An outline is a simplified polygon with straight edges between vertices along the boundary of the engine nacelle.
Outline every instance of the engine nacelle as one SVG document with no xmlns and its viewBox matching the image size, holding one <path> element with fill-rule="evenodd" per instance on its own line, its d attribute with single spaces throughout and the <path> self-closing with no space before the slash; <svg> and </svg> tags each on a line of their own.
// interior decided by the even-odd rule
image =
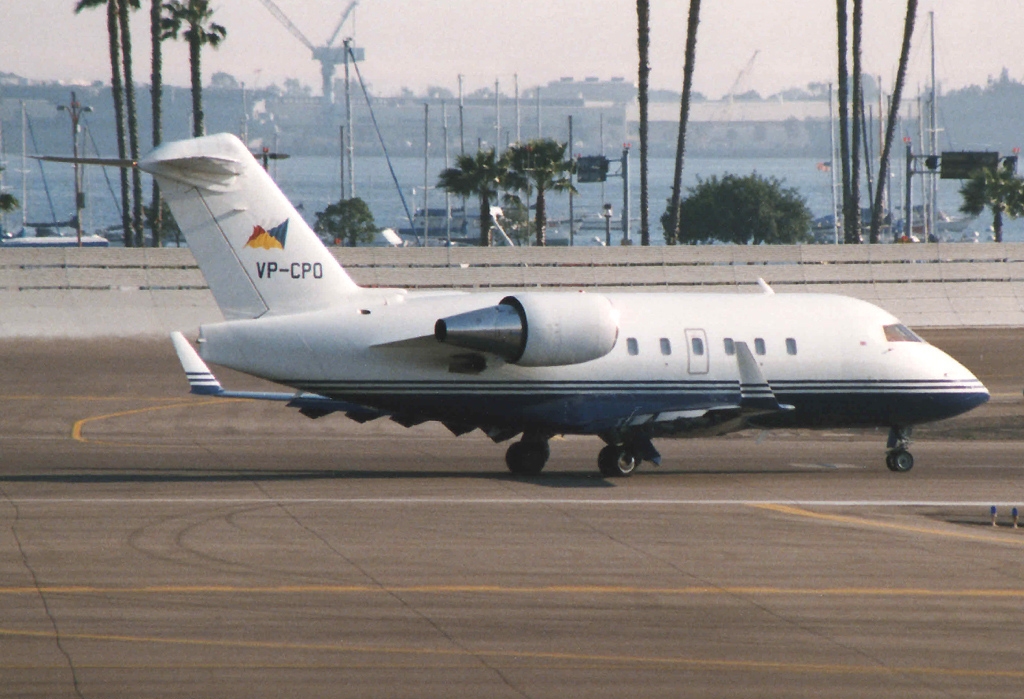
<svg viewBox="0 0 1024 699">
<path fill-rule="evenodd" d="M 439 341 L 466 349 L 491 352 L 514 364 L 535 367 L 570 365 L 594 360 L 608 354 L 615 345 L 618 335 L 618 314 L 606 297 L 597 294 L 554 292 L 529 292 L 503 298 L 497 306 L 468 312 L 438 320 L 435 326 L 435 336 Z"/>
</svg>

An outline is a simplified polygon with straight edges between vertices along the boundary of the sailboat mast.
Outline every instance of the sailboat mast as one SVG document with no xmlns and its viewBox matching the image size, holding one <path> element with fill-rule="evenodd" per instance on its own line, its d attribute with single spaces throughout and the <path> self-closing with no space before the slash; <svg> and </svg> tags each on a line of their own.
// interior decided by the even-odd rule
<svg viewBox="0 0 1024 699">
<path fill-rule="evenodd" d="M 27 177 L 28 170 L 27 163 L 27 115 L 24 101 L 22 100 L 20 104 L 22 125 L 21 129 L 22 143 L 22 162 L 21 166 L 22 174 L 22 200 L 21 204 L 22 216 L 22 227 L 27 229 L 27 214 L 29 202 L 28 200 Z"/>
<path fill-rule="evenodd" d="M 449 132 L 447 108 L 447 102 L 442 102 L 442 125 L 444 148 L 444 169 L 446 170 L 450 167 L 449 152 Z M 452 214 L 450 198 L 450 193 L 445 189 L 446 230 L 448 253 L 450 257 L 451 239 L 451 232 Z"/>
<path fill-rule="evenodd" d="M 424 220 L 423 229 L 423 247 L 428 247 L 429 227 L 429 103 L 424 103 L 424 172 L 423 205 Z"/>
<path fill-rule="evenodd" d="M 518 73 L 514 74 L 515 94 L 515 109 L 516 131 L 516 144 L 521 143 L 522 139 L 521 132 L 521 122 L 520 101 Z"/>
<path fill-rule="evenodd" d="M 934 11 L 930 11 L 929 15 L 930 21 L 930 68 L 931 92 L 929 110 L 930 136 L 930 154 L 934 156 L 938 155 L 938 148 L 937 141 L 938 127 L 936 113 L 936 71 L 934 21 Z M 938 180 L 934 175 L 930 177 L 929 196 L 929 204 L 927 232 L 930 236 L 934 234 L 934 226 L 936 218 Z"/>
<path fill-rule="evenodd" d="M 830 150 L 829 173 L 831 185 L 832 207 L 835 240 L 835 244 L 839 245 L 839 216 L 836 192 L 837 187 L 837 183 L 835 171 L 836 153 L 835 134 L 835 121 L 833 103 L 833 85 L 830 81 L 829 86 L 829 120 L 830 142 Z"/>
<path fill-rule="evenodd" d="M 920 190 L 922 205 L 921 229 L 925 240 L 927 240 L 927 235 L 930 231 L 929 218 L 929 206 L 928 199 L 930 190 L 924 174 L 920 178 Z M 926 133 L 924 111 L 924 97 L 919 88 L 918 102 L 917 106 L 918 116 L 918 141 L 924 149 L 926 142 Z"/>
<path fill-rule="evenodd" d="M 344 41 L 344 61 L 346 126 L 347 138 L 348 176 L 349 198 L 355 198 L 354 155 L 354 121 L 351 100 L 351 85 L 349 63 L 352 56 L 351 47 L 351 39 L 347 37 Z"/>
<path fill-rule="evenodd" d="M 6 162 L 4 159 L 4 144 L 3 135 L 2 120 L 0 120 L 0 194 L 3 190 L 3 170 L 6 166 Z M 6 217 L 5 215 L 0 214 L 0 231 L 3 231 L 3 223 Z"/>
</svg>

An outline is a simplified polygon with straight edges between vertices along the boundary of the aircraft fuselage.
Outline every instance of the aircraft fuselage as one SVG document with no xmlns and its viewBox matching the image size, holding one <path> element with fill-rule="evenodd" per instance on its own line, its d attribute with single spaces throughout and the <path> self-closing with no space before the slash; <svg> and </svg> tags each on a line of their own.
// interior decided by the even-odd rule
<svg viewBox="0 0 1024 699">
<path fill-rule="evenodd" d="M 497 305 L 507 293 L 411 293 L 395 290 L 368 290 L 328 310 L 204 326 L 200 353 L 207 360 L 306 391 L 407 416 L 410 421 L 435 420 L 453 424 L 531 427 L 543 432 L 597 434 L 646 424 L 653 436 L 727 430 L 730 407 L 740 405 L 740 392 L 735 343 L 746 342 L 780 403 L 794 408 L 750 417 L 744 426 L 783 427 L 873 427 L 908 426 L 958 415 L 988 400 L 988 391 L 968 370 L 937 348 L 910 335 L 896 339 L 885 330 L 899 321 L 877 307 L 848 297 L 813 294 L 602 293 L 617 314 L 618 335 L 610 352 L 594 360 L 563 366 L 518 366 L 493 356 L 439 343 L 433 335 L 437 319 Z"/>
</svg>

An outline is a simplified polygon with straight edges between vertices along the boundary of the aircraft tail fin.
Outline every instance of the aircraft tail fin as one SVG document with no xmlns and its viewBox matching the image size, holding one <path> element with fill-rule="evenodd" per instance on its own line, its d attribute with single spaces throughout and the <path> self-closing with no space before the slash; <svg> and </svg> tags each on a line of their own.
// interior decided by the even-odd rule
<svg viewBox="0 0 1024 699">
<path fill-rule="evenodd" d="M 225 318 L 234 319 L 259 317 L 265 314 L 291 313 L 327 307 L 343 296 L 358 292 L 357 286 L 239 139 L 227 133 L 162 144 L 138 164 L 158 180 L 161 190 Z"/>
</svg>

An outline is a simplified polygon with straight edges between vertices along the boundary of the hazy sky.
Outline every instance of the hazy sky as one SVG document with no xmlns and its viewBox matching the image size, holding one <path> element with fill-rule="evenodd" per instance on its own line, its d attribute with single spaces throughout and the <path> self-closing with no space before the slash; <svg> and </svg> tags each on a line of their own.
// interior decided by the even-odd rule
<svg viewBox="0 0 1024 699">
<path fill-rule="evenodd" d="M 341 35 L 353 35 L 368 57 L 360 68 L 377 93 L 392 94 L 404 85 L 418 91 L 430 84 L 456 89 L 458 73 L 465 74 L 467 91 L 501 80 L 502 90 L 511 93 L 513 74 L 518 73 L 521 89 L 565 76 L 636 79 L 636 3 L 618 0 L 362 0 Z M 726 93 L 756 50 L 760 52 L 739 90 L 755 89 L 764 94 L 814 81 L 835 81 L 835 4 L 827 0 L 703 0 L 694 88 L 713 98 Z M 913 92 L 928 76 L 928 11 L 936 10 L 937 73 L 946 88 L 984 82 L 1007 67 L 1012 77 L 1024 80 L 1024 51 L 1020 46 L 1024 21 L 1024 4 L 1017 0 L 921 0 L 908 88 Z M 39 80 L 92 81 L 110 79 L 104 10 L 73 14 L 74 0 L 0 0 L 0 70 Z M 249 85 L 282 84 L 285 77 L 297 77 L 319 94 L 319 69 L 307 50 L 256 0 L 219 0 L 214 19 L 228 28 L 228 38 L 218 50 L 204 51 L 204 82 L 216 71 L 226 71 Z M 679 90 L 688 4 L 687 0 L 652 0 L 652 86 Z M 896 71 L 905 4 L 894 0 L 865 0 L 865 71 L 880 76 L 888 87 Z M 349 0 L 276 0 L 277 4 L 315 45 L 325 41 Z M 149 83 L 148 10 L 136 13 L 133 26 L 136 81 Z M 165 50 L 165 82 L 188 85 L 187 51 L 172 41 Z"/>
</svg>

